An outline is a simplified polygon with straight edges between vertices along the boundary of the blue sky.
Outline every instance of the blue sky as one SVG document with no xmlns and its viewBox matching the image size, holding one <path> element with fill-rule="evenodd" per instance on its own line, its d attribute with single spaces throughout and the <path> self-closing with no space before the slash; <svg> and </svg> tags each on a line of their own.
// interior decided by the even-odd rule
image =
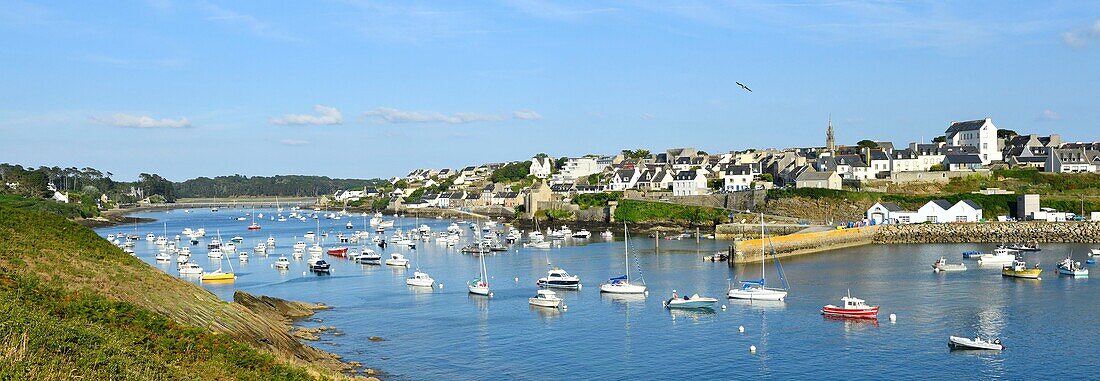
<svg viewBox="0 0 1100 381">
<path fill-rule="evenodd" d="M 375 2 L 371 1 L 255 2 L 152 1 L 122 2 L 0 2 L 0 162 L 98 168 L 132 180 L 140 172 L 156 172 L 173 179 L 240 173 L 245 175 L 312 174 L 357 178 L 395 176 L 415 167 L 456 167 L 476 163 L 524 159 L 541 151 L 555 156 L 615 152 L 620 148 L 691 146 L 712 152 L 749 148 L 823 145 L 825 123 L 831 114 L 839 143 L 851 143 L 864 138 L 904 143 L 940 135 L 951 121 L 992 116 L 996 125 L 1026 133 L 1061 133 L 1066 140 L 1100 140 L 1100 2 L 713 1 L 595 1 Z M 741 91 L 734 82 L 746 83 L 754 92 Z"/>
</svg>

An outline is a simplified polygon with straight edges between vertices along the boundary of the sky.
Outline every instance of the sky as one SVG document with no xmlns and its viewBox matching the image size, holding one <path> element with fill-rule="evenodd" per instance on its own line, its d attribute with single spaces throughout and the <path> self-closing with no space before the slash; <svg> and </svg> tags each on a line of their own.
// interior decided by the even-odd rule
<svg viewBox="0 0 1100 381">
<path fill-rule="evenodd" d="M 374 1 L 196 1 L 40 2 L 0 0 L 0 162 L 34 165 L 91 167 L 114 173 L 117 180 L 131 180 L 144 171 L 179 181 L 199 176 L 300 174 L 358 178 L 400 176 L 417 167 L 454 168 L 472 164 L 527 159 L 540 151 L 557 157 L 615 153 L 622 149 L 690 146 L 713 153 L 751 148 L 824 146 L 824 130 L 831 117 L 839 145 L 869 139 L 905 144 L 940 136 L 951 121 L 991 117 L 997 126 L 1025 133 L 1059 133 L 1066 141 L 1100 141 L 1100 1 L 1005 2 L 1001 1 L 576 1 L 515 0 L 466 2 Z"/>
</svg>

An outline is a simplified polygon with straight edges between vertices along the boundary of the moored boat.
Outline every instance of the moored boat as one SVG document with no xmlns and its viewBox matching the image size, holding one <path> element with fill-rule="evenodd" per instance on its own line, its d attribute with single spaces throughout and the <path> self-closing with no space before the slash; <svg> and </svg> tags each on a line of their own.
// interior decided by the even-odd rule
<svg viewBox="0 0 1100 381">
<path fill-rule="evenodd" d="M 873 319 L 877 319 L 877 315 L 879 310 L 879 306 L 870 306 L 862 299 L 851 297 L 849 290 L 848 295 L 841 298 L 841 306 L 830 305 L 826 305 L 822 308 L 821 313 L 828 317 L 850 318 Z"/>
<path fill-rule="evenodd" d="M 409 260 L 405 258 L 402 254 L 396 253 L 392 253 L 390 258 L 385 261 L 385 264 L 391 266 L 408 266 Z"/>
<path fill-rule="evenodd" d="M 978 260 L 979 265 L 1009 264 L 1016 260 L 1016 256 L 1017 250 L 1004 247 L 1002 247 L 995 250 L 991 253 L 982 254 Z"/>
<path fill-rule="evenodd" d="M 327 254 L 330 256 L 339 257 L 343 258 L 347 257 L 348 248 L 346 247 L 335 247 L 337 248 L 332 248 L 327 250 Z"/>
<path fill-rule="evenodd" d="M 673 294 L 671 298 L 664 302 L 664 306 L 669 309 L 711 309 L 712 307 L 718 300 L 714 298 L 704 297 L 695 294 L 691 296 L 678 297 L 677 292 L 673 289 Z"/>
<path fill-rule="evenodd" d="M 956 271 L 963 271 L 967 270 L 966 265 L 962 263 L 952 264 L 946 261 L 945 257 L 941 256 L 932 266 L 934 272 L 938 272 L 945 271 L 943 272 Z"/>
<path fill-rule="evenodd" d="M 541 289 L 536 291 L 536 296 L 529 298 L 529 304 L 534 306 L 543 307 L 558 308 L 562 306 L 563 300 L 557 296 L 555 292 L 548 290 Z"/>
<path fill-rule="evenodd" d="M 579 276 L 571 275 L 561 268 L 554 267 L 548 270 L 547 277 L 539 278 L 536 283 L 539 287 L 557 288 L 564 289 L 579 289 L 581 285 Z"/>
<path fill-rule="evenodd" d="M 1038 279 L 1042 271 L 1038 264 L 1032 267 L 1028 267 L 1025 261 L 1019 260 L 1014 260 L 1011 264 L 1005 265 L 1002 269 L 1002 276 L 1029 279 Z"/>
<path fill-rule="evenodd" d="M 951 336 L 949 338 L 948 345 L 951 349 L 974 350 L 1003 350 L 1004 348 L 999 339 L 989 340 L 984 340 L 979 337 L 972 339 L 963 337 Z"/>
<path fill-rule="evenodd" d="M 418 271 L 415 271 L 414 274 L 406 279 L 406 284 L 410 286 L 423 287 L 434 287 L 434 280 L 426 273 Z"/>
<path fill-rule="evenodd" d="M 1057 267 L 1059 275 L 1066 275 L 1078 277 L 1087 277 L 1089 273 L 1088 269 L 1083 267 L 1080 262 L 1074 262 L 1070 256 L 1060 262 Z"/>
</svg>

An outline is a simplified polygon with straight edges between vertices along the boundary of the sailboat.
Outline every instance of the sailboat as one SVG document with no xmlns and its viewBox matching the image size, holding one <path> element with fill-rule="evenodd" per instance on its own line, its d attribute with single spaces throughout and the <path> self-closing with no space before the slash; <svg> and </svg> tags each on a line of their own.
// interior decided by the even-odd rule
<svg viewBox="0 0 1100 381">
<path fill-rule="evenodd" d="M 255 207 L 253 205 L 252 212 L 252 223 L 246 228 L 249 230 L 259 230 L 262 228 L 255 221 L 256 215 L 255 211 Z"/>
<path fill-rule="evenodd" d="M 626 272 L 624 275 L 612 278 L 600 286 L 600 292 L 623 294 L 642 294 L 646 293 L 646 287 L 643 279 L 642 284 L 633 284 L 630 282 L 629 271 L 630 266 L 628 250 L 629 242 L 627 227 L 624 222 L 624 261 Z"/>
<path fill-rule="evenodd" d="M 216 195 L 213 195 L 213 200 L 211 210 L 211 212 L 218 212 L 218 209 L 216 201 Z"/>
<path fill-rule="evenodd" d="M 235 280 L 235 274 L 233 271 L 231 261 L 230 264 L 230 272 L 224 272 L 222 268 L 222 259 L 224 258 L 219 257 L 219 268 L 212 272 L 203 272 L 201 278 L 202 281 L 231 281 Z"/>
<path fill-rule="evenodd" d="M 728 292 L 728 298 L 735 299 L 760 300 L 771 301 L 783 301 L 787 295 L 786 279 L 782 277 L 782 272 L 777 256 L 775 259 L 784 288 L 780 289 L 766 287 L 765 278 L 765 251 L 764 244 L 765 236 L 764 217 L 761 212 L 761 278 L 758 280 L 741 280 L 742 287 L 739 289 L 730 288 Z"/>
<path fill-rule="evenodd" d="M 484 258 L 486 253 L 481 252 L 481 241 L 479 240 L 478 245 L 479 251 L 478 255 L 480 264 L 480 272 L 479 277 L 468 282 L 468 289 L 470 293 L 480 295 L 492 296 L 489 287 L 487 271 Z"/>
<path fill-rule="evenodd" d="M 406 279 L 406 284 L 410 286 L 425 287 L 434 287 L 434 280 L 426 273 L 420 271 L 419 266 L 419 257 L 418 252 L 416 256 L 417 262 L 417 266 L 414 272 L 413 276 Z"/>
</svg>

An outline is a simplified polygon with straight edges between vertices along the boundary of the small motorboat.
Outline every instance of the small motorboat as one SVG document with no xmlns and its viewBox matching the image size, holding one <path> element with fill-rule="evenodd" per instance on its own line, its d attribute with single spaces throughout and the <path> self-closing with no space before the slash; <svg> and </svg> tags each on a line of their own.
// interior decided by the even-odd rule
<svg viewBox="0 0 1100 381">
<path fill-rule="evenodd" d="M 1059 275 L 1067 275 L 1077 277 L 1087 277 L 1089 273 L 1088 269 L 1083 267 L 1080 262 L 1074 262 L 1070 256 L 1060 262 L 1057 267 Z"/>
<path fill-rule="evenodd" d="M 551 248 L 551 241 L 540 241 L 538 242 L 530 242 L 523 245 L 526 247 L 538 249 L 547 249 Z"/>
<path fill-rule="evenodd" d="M 714 298 L 702 297 L 697 294 L 695 294 L 690 297 L 678 297 L 677 292 L 673 289 L 673 296 L 668 300 L 664 302 L 665 307 L 671 309 L 711 309 L 712 307 L 718 300 Z"/>
<path fill-rule="evenodd" d="M 1020 251 L 1035 252 L 1042 250 L 1035 243 L 1017 243 L 1009 246 L 1008 248 Z"/>
<path fill-rule="evenodd" d="M 260 230 L 261 228 L 262 227 L 258 224 L 254 222 L 248 226 L 247 229 L 248 230 Z"/>
<path fill-rule="evenodd" d="M 372 264 L 376 265 L 381 263 L 381 255 L 373 250 L 365 248 L 361 250 L 361 253 L 357 257 L 357 262 L 361 264 Z"/>
<path fill-rule="evenodd" d="M 1018 250 L 1002 247 L 995 250 L 991 253 L 982 254 L 978 260 L 979 265 L 1009 264 L 1016 260 L 1016 254 Z"/>
<path fill-rule="evenodd" d="M 545 290 L 541 289 L 536 291 L 536 296 L 529 298 L 529 304 L 533 306 L 543 307 L 558 308 L 562 306 L 563 300 L 556 295 L 556 293 L 550 290 Z"/>
<path fill-rule="evenodd" d="M 984 340 L 978 337 L 972 339 L 963 337 L 951 336 L 949 338 L 948 345 L 951 349 L 956 350 L 1003 350 L 1004 347 L 999 339 L 989 340 Z"/>
<path fill-rule="evenodd" d="M 703 260 L 706 261 L 708 260 L 713 262 L 726 261 L 729 259 L 729 254 L 724 251 L 720 251 L 711 255 L 703 256 Z"/>
<path fill-rule="evenodd" d="M 547 277 L 539 278 L 536 283 L 539 287 L 543 287 L 565 289 L 580 289 L 581 285 L 579 276 L 571 275 L 561 268 L 555 267 L 548 270 Z"/>
<path fill-rule="evenodd" d="M 324 260 L 318 257 L 311 257 L 307 262 L 310 271 L 321 273 L 331 273 L 331 265 Z"/>
<path fill-rule="evenodd" d="M 605 239 L 611 239 L 614 237 L 613 233 L 609 230 L 605 230 L 605 231 L 601 233 L 601 237 Z"/>
<path fill-rule="evenodd" d="M 842 306 L 827 305 L 822 308 L 821 313 L 827 317 L 850 318 L 877 319 L 879 307 L 867 305 L 863 299 L 851 297 L 850 290 L 847 296 L 841 298 Z"/>
<path fill-rule="evenodd" d="M 963 260 L 964 259 L 976 259 L 985 253 L 978 251 L 967 251 L 962 253 Z"/>
<path fill-rule="evenodd" d="M 1038 264 L 1032 267 L 1028 267 L 1025 261 L 1021 260 L 1014 260 L 1011 264 L 1005 265 L 1002 269 L 1002 276 L 1029 279 L 1038 279 L 1042 271 Z"/>
<path fill-rule="evenodd" d="M 415 271 L 414 274 L 406 279 L 406 284 L 410 286 L 421 287 L 434 287 L 434 280 L 426 273 L 419 271 Z"/>
<path fill-rule="evenodd" d="M 391 266 L 408 266 L 410 261 L 401 254 L 397 253 L 392 253 L 390 258 L 385 261 L 385 264 Z"/>
<path fill-rule="evenodd" d="M 179 270 L 180 275 L 203 275 L 203 268 L 197 264 L 189 262 L 187 262 L 180 265 Z"/>
<path fill-rule="evenodd" d="M 274 265 L 275 268 L 281 270 L 286 270 L 289 268 L 290 262 L 288 258 L 284 256 L 280 256 L 276 261 Z"/>
<path fill-rule="evenodd" d="M 347 229 L 353 229 L 354 227 L 353 223 L 349 222 L 345 225 L 346 230 Z"/>
<path fill-rule="evenodd" d="M 154 257 L 156 261 L 161 262 L 165 261 L 169 261 L 171 260 L 171 256 L 168 252 L 164 251 L 160 251 Z"/>
<path fill-rule="evenodd" d="M 588 230 L 584 229 L 582 229 L 572 233 L 571 236 L 574 238 L 582 239 L 586 239 L 590 238 L 591 234 Z"/>
<path fill-rule="evenodd" d="M 1090 251 L 1089 256 L 1096 257 L 1096 256 L 1100 256 L 1100 248 L 1091 248 Z"/>
<path fill-rule="evenodd" d="M 934 272 L 940 272 L 963 271 L 967 270 L 966 265 L 962 263 L 952 264 L 946 261 L 945 257 L 941 256 L 932 266 Z"/>
</svg>

